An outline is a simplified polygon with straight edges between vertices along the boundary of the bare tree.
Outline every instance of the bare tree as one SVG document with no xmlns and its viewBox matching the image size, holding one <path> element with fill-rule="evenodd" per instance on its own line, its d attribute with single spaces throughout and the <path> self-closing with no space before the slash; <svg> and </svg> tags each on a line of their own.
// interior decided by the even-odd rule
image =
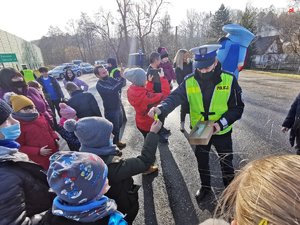
<svg viewBox="0 0 300 225">
<path fill-rule="evenodd" d="M 109 47 L 113 52 L 118 62 L 120 62 L 119 51 L 120 51 L 122 35 L 121 28 L 121 26 L 114 23 L 114 18 L 111 12 L 110 11 L 106 12 L 105 12 L 102 8 L 98 14 L 97 13 L 96 20 L 97 22 L 94 23 L 94 27 L 95 29 L 107 43 Z M 118 32 L 113 32 L 116 30 Z M 119 38 L 117 37 L 119 34 Z"/>
<path fill-rule="evenodd" d="M 96 33 L 94 24 L 90 18 L 86 13 L 81 13 L 81 16 L 78 22 L 78 30 L 80 38 L 81 38 L 82 44 L 86 53 L 85 55 L 87 55 L 87 61 L 89 61 L 91 62 L 95 60 L 94 48 L 94 44 L 96 36 Z"/>
<path fill-rule="evenodd" d="M 73 20 L 69 20 L 67 24 L 67 28 L 69 31 L 71 35 L 75 37 L 76 43 L 82 59 L 85 60 L 86 58 L 86 56 L 81 46 L 81 43 L 79 38 L 78 29 L 78 25 L 74 23 L 76 22 Z"/>
<path fill-rule="evenodd" d="M 277 27 L 279 30 L 280 35 L 284 42 L 287 43 L 290 52 L 300 57 L 300 12 L 295 12 L 297 13 L 289 13 L 291 14 L 286 13 L 282 13 L 279 17 L 277 21 Z"/>
<path fill-rule="evenodd" d="M 127 53 L 129 53 L 129 47 L 128 49 L 129 43 L 129 28 L 130 24 L 129 19 L 129 14 L 131 10 L 132 5 L 131 0 L 116 0 L 116 1 L 118 7 L 118 11 L 121 17 L 122 25 L 122 31 L 124 32 L 125 42 L 125 46 L 127 46 Z"/>
<path fill-rule="evenodd" d="M 208 40 L 210 25 L 209 27 L 210 21 L 212 16 L 210 14 L 202 12 L 198 12 L 195 10 L 188 10 L 186 16 L 186 20 L 182 21 L 179 27 L 179 32 L 181 43 L 181 45 L 185 48 L 191 48 L 207 42 Z"/>
<path fill-rule="evenodd" d="M 141 46 L 142 52 L 146 52 L 146 47 L 145 39 L 153 30 L 154 26 L 158 21 L 159 16 L 161 12 L 162 7 L 168 3 L 164 0 L 143 0 L 145 1 L 141 1 L 134 3 L 134 8 L 131 12 L 131 18 L 137 30 L 137 36 L 139 40 Z"/>
</svg>

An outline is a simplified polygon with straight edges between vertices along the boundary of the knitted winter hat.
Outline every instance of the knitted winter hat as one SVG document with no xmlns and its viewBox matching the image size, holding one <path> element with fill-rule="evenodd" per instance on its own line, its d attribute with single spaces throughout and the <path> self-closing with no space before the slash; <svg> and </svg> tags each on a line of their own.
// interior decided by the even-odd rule
<svg viewBox="0 0 300 225">
<path fill-rule="evenodd" d="M 131 68 L 133 69 L 126 70 L 124 74 L 124 77 L 135 85 L 140 86 L 144 86 L 146 82 L 147 79 L 146 74 L 144 70 L 140 68 Z"/>
<path fill-rule="evenodd" d="M 4 100 L 5 98 L 6 102 L 10 103 L 14 112 L 18 112 L 22 109 L 29 106 L 35 106 L 31 99 L 30 99 L 23 95 L 18 95 L 13 92 L 9 92 L 4 95 Z"/>
<path fill-rule="evenodd" d="M 47 173 L 47 179 L 50 187 L 56 194 L 60 199 L 70 204 L 81 204 L 101 197 L 100 194 L 105 184 L 107 177 L 108 170 L 106 165 L 101 158 L 96 155 L 91 153 L 79 152 L 66 151 L 62 151 L 54 154 L 50 157 L 50 166 Z"/>
<path fill-rule="evenodd" d="M 0 100 L 0 125 L 1 125 L 5 122 L 12 112 L 12 109 L 11 108 L 6 102 L 1 99 Z"/>
<path fill-rule="evenodd" d="M 71 119 L 75 117 L 76 115 L 76 111 L 71 107 L 64 103 L 59 103 L 60 111 L 61 116 L 66 119 Z"/>
<path fill-rule="evenodd" d="M 112 123 L 105 119 L 100 117 L 86 117 L 76 121 L 72 119 L 67 120 L 64 124 L 64 128 L 69 132 L 74 132 L 78 139 L 81 144 L 81 150 L 79 151 L 85 151 L 86 148 L 99 148 L 107 146 L 109 146 L 109 142 L 113 127 Z"/>
<path fill-rule="evenodd" d="M 160 47 L 158 48 L 158 52 L 160 55 L 161 59 L 168 57 L 168 52 L 166 48 L 164 47 Z"/>
</svg>

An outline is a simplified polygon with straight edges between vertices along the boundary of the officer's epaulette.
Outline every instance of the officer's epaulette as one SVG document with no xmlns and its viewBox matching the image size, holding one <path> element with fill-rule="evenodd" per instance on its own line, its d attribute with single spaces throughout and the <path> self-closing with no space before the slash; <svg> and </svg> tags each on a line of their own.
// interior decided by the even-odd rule
<svg viewBox="0 0 300 225">
<path fill-rule="evenodd" d="M 190 78 L 191 77 L 195 76 L 195 73 L 193 73 L 186 75 L 184 78 L 184 80 L 186 80 Z"/>
</svg>

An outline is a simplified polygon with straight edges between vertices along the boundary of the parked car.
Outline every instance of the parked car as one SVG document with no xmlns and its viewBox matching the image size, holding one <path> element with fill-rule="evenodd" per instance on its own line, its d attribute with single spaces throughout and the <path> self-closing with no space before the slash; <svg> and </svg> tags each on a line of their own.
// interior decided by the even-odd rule
<svg viewBox="0 0 300 225">
<path fill-rule="evenodd" d="M 74 64 L 70 65 L 70 64 L 65 65 L 65 64 L 58 66 L 48 72 L 48 74 L 56 78 L 57 79 L 63 79 L 64 77 L 64 76 L 66 69 L 70 68 L 77 76 L 80 76 L 82 74 L 81 69 L 80 67 Z"/>
<path fill-rule="evenodd" d="M 81 70 L 83 74 L 88 73 L 93 73 L 94 67 L 95 66 L 93 66 L 89 63 L 81 63 L 80 66 Z"/>
<path fill-rule="evenodd" d="M 107 63 L 106 61 L 102 60 L 98 60 L 96 61 L 95 62 L 95 66 L 97 66 L 101 65 L 105 67 L 106 68 L 108 64 Z"/>
<path fill-rule="evenodd" d="M 72 63 L 78 65 L 79 66 L 82 62 L 82 60 L 72 60 Z"/>
</svg>

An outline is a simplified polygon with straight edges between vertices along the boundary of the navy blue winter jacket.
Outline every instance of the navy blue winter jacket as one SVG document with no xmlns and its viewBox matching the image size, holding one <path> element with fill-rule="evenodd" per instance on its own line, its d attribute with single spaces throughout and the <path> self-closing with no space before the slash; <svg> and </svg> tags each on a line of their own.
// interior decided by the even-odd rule
<svg viewBox="0 0 300 225">
<path fill-rule="evenodd" d="M 121 102 L 119 93 L 122 88 L 124 80 L 124 77 L 119 80 L 109 77 L 107 77 L 102 80 L 99 79 L 96 85 L 96 88 L 101 97 L 103 101 L 103 105 L 105 110 L 105 112 L 114 111 L 120 110 Z"/>
</svg>

